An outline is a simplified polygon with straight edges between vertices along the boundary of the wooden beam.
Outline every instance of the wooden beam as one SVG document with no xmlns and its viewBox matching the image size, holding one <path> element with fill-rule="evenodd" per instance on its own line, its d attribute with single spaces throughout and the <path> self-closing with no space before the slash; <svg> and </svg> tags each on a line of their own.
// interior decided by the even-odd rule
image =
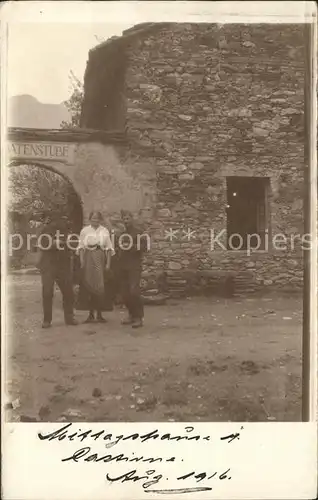
<svg viewBox="0 0 318 500">
<path fill-rule="evenodd" d="M 7 139 L 12 141 L 51 142 L 90 143 L 88 142 L 99 142 L 103 144 L 118 144 L 125 143 L 127 140 L 126 135 L 126 131 L 114 130 L 104 131 L 106 130 L 100 130 L 80 128 L 72 129 L 41 129 L 19 128 L 7 128 Z"/>
</svg>

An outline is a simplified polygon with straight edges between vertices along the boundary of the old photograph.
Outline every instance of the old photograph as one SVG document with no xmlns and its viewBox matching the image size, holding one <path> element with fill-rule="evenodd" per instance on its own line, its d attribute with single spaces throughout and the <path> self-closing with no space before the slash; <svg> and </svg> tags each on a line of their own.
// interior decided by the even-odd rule
<svg viewBox="0 0 318 500">
<path fill-rule="evenodd" d="M 5 284 L 9 306 L 5 334 L 8 362 L 5 376 L 6 420 L 12 422 L 257 422 L 301 421 L 303 294 L 304 252 L 310 250 L 311 238 L 304 230 L 304 116 L 305 52 L 304 29 L 302 24 L 150 22 L 127 24 L 29 23 L 8 26 L 8 98 L 7 135 L 8 197 L 8 270 Z"/>
</svg>

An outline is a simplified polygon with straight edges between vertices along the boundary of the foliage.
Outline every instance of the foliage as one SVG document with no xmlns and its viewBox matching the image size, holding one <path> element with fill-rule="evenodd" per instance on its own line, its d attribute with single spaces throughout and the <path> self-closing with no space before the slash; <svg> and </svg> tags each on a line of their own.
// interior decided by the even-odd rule
<svg viewBox="0 0 318 500">
<path fill-rule="evenodd" d="M 61 128 L 77 128 L 80 126 L 81 108 L 83 100 L 84 91 L 84 87 L 82 82 L 77 78 L 73 71 L 70 71 L 69 77 L 71 89 L 71 95 L 69 99 L 64 102 L 65 105 L 69 112 L 71 116 L 71 122 L 63 121 L 61 124 Z"/>
<path fill-rule="evenodd" d="M 12 235 L 17 234 L 21 235 L 24 243 L 22 247 L 15 249 L 9 259 L 9 266 L 16 268 L 20 268 L 23 264 L 25 258 L 28 253 L 26 242 L 26 234 L 37 234 L 45 221 L 46 217 L 53 214 L 58 217 L 66 216 L 70 224 L 71 230 L 78 233 L 82 226 L 82 212 L 79 199 L 72 186 L 63 177 L 56 173 L 47 169 L 34 165 L 18 165 L 20 166 L 10 168 L 9 179 L 9 186 L 8 227 L 9 231 Z"/>
<path fill-rule="evenodd" d="M 9 211 L 14 211 L 26 215 L 29 220 L 34 220 L 43 221 L 44 217 L 44 212 L 50 212 L 68 216 L 72 219 L 74 213 L 78 212 L 78 206 L 79 202 L 77 196 L 72 187 L 63 177 L 56 173 L 41 167 L 29 165 L 21 165 L 10 169 L 9 184 L 10 201 L 9 206 Z"/>
</svg>

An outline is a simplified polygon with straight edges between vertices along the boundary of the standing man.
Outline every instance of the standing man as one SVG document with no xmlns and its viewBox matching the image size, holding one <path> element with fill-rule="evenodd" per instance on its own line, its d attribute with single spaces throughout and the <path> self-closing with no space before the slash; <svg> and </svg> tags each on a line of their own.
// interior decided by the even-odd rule
<svg viewBox="0 0 318 500">
<path fill-rule="evenodd" d="M 74 318 L 73 306 L 74 298 L 73 294 L 72 271 L 72 258 L 71 251 L 67 244 L 67 240 L 69 232 L 68 226 L 63 217 L 53 217 L 48 216 L 39 237 L 38 244 L 40 251 L 40 260 L 38 266 L 41 274 L 42 288 L 43 318 L 42 328 L 48 328 L 51 326 L 54 288 L 56 282 L 61 291 L 63 299 L 63 305 L 65 325 L 78 325 Z"/>
<path fill-rule="evenodd" d="M 121 234 L 118 243 L 119 250 L 118 261 L 118 269 L 121 291 L 124 304 L 128 311 L 128 317 L 122 323 L 126 325 L 130 325 L 134 328 L 139 328 L 143 326 L 144 310 L 140 286 L 142 267 L 142 257 L 147 248 L 144 239 L 140 237 L 142 233 L 137 227 L 133 219 L 132 213 L 126 210 L 121 210 L 121 216 L 126 230 Z"/>
</svg>

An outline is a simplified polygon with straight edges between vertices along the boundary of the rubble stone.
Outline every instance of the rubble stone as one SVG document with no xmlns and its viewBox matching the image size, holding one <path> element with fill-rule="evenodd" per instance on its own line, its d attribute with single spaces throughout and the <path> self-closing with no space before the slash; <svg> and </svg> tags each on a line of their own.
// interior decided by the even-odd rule
<svg viewBox="0 0 318 500">
<path fill-rule="evenodd" d="M 270 243 L 268 251 L 249 254 L 229 251 L 216 244 L 212 250 L 210 231 L 221 232 L 227 229 L 227 201 L 226 178 L 230 176 L 244 176 L 265 177 L 269 179 L 268 202 L 271 235 L 284 234 L 290 236 L 290 227 L 301 235 L 303 231 L 302 205 L 303 189 L 303 125 L 293 118 L 303 115 L 304 105 L 303 86 L 304 82 L 303 37 L 301 26 L 252 24 L 243 27 L 239 24 L 227 24 L 220 27 L 215 24 L 157 23 L 119 41 L 120 38 L 111 43 L 112 47 L 99 46 L 90 57 L 85 84 L 88 99 L 94 101 L 110 69 L 116 69 L 118 76 L 123 66 L 123 87 L 117 91 L 115 84 L 113 101 L 118 100 L 117 111 L 124 119 L 116 118 L 115 123 L 125 123 L 129 147 L 124 162 L 128 166 L 133 162 L 146 164 L 142 182 L 151 186 L 152 228 L 160 221 L 156 234 L 152 236 L 151 255 L 146 261 L 147 282 L 159 269 L 176 277 L 178 286 L 168 283 L 175 294 L 177 289 L 186 290 L 191 281 L 187 274 L 190 264 L 199 271 L 217 269 L 236 274 L 236 286 L 243 290 L 254 290 L 255 285 L 283 289 L 291 285 L 296 288 L 301 286 L 302 255 L 301 246 L 296 241 L 293 249 L 289 238 L 285 250 L 275 250 Z M 195 240 L 182 239 L 183 233 L 188 228 L 195 232 Z M 165 231 L 178 230 L 177 236 L 170 241 L 165 238 Z M 94 124 L 85 118 L 86 105 L 82 119 L 85 126 L 94 128 Z M 120 105 L 120 92 L 124 95 L 125 105 Z M 206 279 L 207 287 L 212 286 L 213 278 Z M 242 273 L 247 271 L 249 276 L 242 278 Z M 122 59 L 122 67 L 118 63 L 119 55 Z M 226 242 L 226 231 L 221 240 Z M 125 114 L 125 108 L 134 112 Z M 109 117 L 104 123 L 111 123 Z"/>
</svg>

